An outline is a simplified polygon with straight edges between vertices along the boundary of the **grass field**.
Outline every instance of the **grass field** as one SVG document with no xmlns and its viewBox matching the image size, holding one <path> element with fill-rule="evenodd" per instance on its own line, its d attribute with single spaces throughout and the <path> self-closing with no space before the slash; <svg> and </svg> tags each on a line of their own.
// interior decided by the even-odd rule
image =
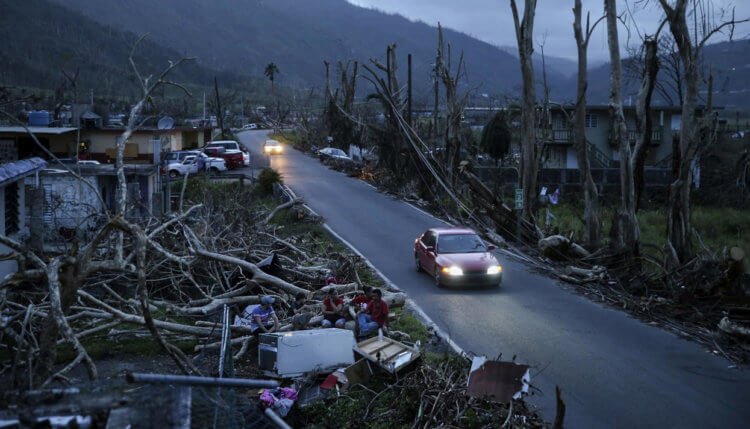
<svg viewBox="0 0 750 429">
<path fill-rule="evenodd" d="M 720 251 L 726 246 L 740 246 L 746 251 L 750 251 L 750 213 L 745 210 L 727 208 L 705 207 L 697 206 L 692 209 L 692 225 L 699 234 L 706 245 L 714 251 Z M 659 209 L 648 209 L 639 211 L 638 218 L 641 231 L 641 242 L 647 244 L 663 247 L 666 242 L 667 226 L 667 208 Z M 549 209 L 555 218 L 549 226 L 563 234 L 573 231 L 576 238 L 581 239 L 583 232 L 583 207 L 576 204 L 562 204 Z M 602 208 L 600 212 L 602 224 L 602 235 L 605 241 L 610 227 L 613 212 L 612 208 Z M 540 215 L 540 219 L 544 220 L 544 210 Z"/>
</svg>

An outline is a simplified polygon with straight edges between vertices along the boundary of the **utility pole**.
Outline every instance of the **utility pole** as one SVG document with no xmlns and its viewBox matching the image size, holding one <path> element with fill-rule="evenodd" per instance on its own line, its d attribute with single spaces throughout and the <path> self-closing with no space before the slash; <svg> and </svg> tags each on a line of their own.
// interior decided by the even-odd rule
<svg viewBox="0 0 750 429">
<path fill-rule="evenodd" d="M 223 117 L 223 113 L 221 105 L 221 102 L 218 89 L 218 82 L 216 76 L 214 79 L 215 86 L 216 108 L 217 124 L 220 129 L 221 133 L 221 139 L 225 138 L 224 129 Z"/>
<path fill-rule="evenodd" d="M 409 126 L 411 127 L 413 126 L 412 117 L 412 60 L 412 56 L 411 52 L 408 56 L 408 105 L 407 109 L 408 118 L 407 118 Z"/>
<path fill-rule="evenodd" d="M 203 95 L 203 111 L 202 118 L 205 122 L 206 116 L 206 94 L 204 90 Z"/>
</svg>

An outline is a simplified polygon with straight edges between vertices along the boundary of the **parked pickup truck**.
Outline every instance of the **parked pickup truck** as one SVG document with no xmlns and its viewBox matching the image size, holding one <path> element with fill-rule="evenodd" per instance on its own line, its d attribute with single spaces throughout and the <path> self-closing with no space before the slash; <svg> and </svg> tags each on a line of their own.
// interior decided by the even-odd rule
<svg viewBox="0 0 750 429">
<path fill-rule="evenodd" d="M 205 147 L 205 149 L 210 148 L 223 148 L 227 151 L 241 151 L 243 158 L 243 165 L 248 166 L 250 165 L 250 154 L 248 150 L 243 146 L 236 141 L 232 140 L 221 140 L 209 142 Z"/>
<path fill-rule="evenodd" d="M 166 173 L 172 178 L 176 178 L 187 174 L 194 175 L 198 173 L 200 169 L 196 156 L 193 155 L 185 157 L 181 162 L 177 161 L 174 161 L 168 164 L 166 168 Z"/>
<path fill-rule="evenodd" d="M 244 163 L 243 155 L 241 151 L 232 150 L 228 150 L 221 147 L 205 147 L 202 152 L 211 157 L 216 157 L 224 159 L 226 163 L 227 169 L 233 169 L 242 167 Z"/>
<path fill-rule="evenodd" d="M 194 157 L 198 166 L 198 171 L 209 171 L 213 173 L 217 173 L 227 171 L 226 162 L 223 158 L 215 157 L 210 157 L 204 153 L 198 150 L 189 150 L 185 151 L 168 152 L 164 157 L 165 160 L 164 165 L 179 164 L 189 157 Z M 168 169 L 164 168 L 164 172 L 166 173 Z"/>
</svg>

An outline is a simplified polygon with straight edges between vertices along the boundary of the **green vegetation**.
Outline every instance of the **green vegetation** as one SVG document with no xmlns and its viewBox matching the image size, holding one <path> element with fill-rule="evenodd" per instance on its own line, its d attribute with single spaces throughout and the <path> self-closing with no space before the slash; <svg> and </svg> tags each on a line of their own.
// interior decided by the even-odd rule
<svg viewBox="0 0 750 429">
<path fill-rule="evenodd" d="M 274 189 L 274 185 L 284 183 L 281 174 L 277 171 L 271 168 L 265 168 L 258 174 L 258 190 L 261 195 L 269 195 L 273 194 Z"/>
<path fill-rule="evenodd" d="M 426 327 L 412 314 L 405 312 L 400 308 L 393 309 L 398 316 L 396 320 L 392 322 L 390 327 L 391 329 L 403 332 L 409 335 L 412 342 L 420 341 L 424 345 L 429 339 L 430 335 Z"/>
<path fill-rule="evenodd" d="M 750 252 L 750 216 L 746 210 L 730 208 L 695 206 L 692 210 L 692 223 L 706 245 L 714 251 L 719 251 L 726 246 L 738 246 Z M 666 244 L 667 218 L 667 208 L 662 209 L 645 209 L 639 211 L 638 218 L 641 230 L 641 242 L 661 248 Z M 566 234 L 572 231 L 578 239 L 582 238 L 583 232 L 582 207 L 575 204 L 562 204 L 551 209 L 555 219 L 551 224 L 552 229 L 560 233 Z M 605 208 L 599 211 L 604 228 L 610 228 L 613 210 Z M 539 217 L 544 220 L 544 211 Z"/>
</svg>

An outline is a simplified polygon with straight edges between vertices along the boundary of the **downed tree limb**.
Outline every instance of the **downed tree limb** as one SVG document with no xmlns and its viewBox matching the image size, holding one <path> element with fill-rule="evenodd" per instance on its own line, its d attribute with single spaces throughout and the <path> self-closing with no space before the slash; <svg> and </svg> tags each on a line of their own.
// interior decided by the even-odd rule
<svg viewBox="0 0 750 429">
<path fill-rule="evenodd" d="M 298 198 L 293 199 L 280 205 L 275 208 L 268 214 L 264 220 L 260 222 L 261 225 L 265 225 L 269 223 L 272 218 L 280 211 L 291 207 L 297 204 L 302 203 L 302 200 Z"/>
<path fill-rule="evenodd" d="M 89 378 L 95 381 L 98 377 L 96 366 L 86 350 L 75 335 L 75 333 L 67 322 L 63 311 L 60 290 L 59 272 L 62 264 L 62 257 L 56 257 L 46 266 L 49 297 L 51 306 L 50 311 L 55 323 L 62 333 L 64 337 L 72 344 L 78 355 L 74 361 L 64 369 L 67 371 L 79 363 L 78 362 L 83 361 L 86 366 Z M 46 385 L 63 372 L 62 370 L 43 382 L 42 386 Z"/>
<path fill-rule="evenodd" d="M 303 257 L 305 261 L 309 261 L 311 259 L 309 255 L 304 251 L 300 249 L 288 241 L 277 237 L 271 234 L 266 233 L 261 231 L 261 234 L 265 235 L 272 238 L 276 242 L 281 244 Z"/>
<path fill-rule="evenodd" d="M 78 295 L 108 312 L 113 317 L 125 322 L 138 324 L 146 326 L 146 322 L 144 318 L 140 316 L 125 313 L 107 304 L 82 290 L 78 290 Z M 179 332 L 193 335 L 204 336 L 209 336 L 215 332 L 215 329 L 197 327 L 154 319 L 154 325 L 160 329 L 165 329 L 174 332 Z"/>
<path fill-rule="evenodd" d="M 319 291 L 326 295 L 329 291 L 334 290 L 336 291 L 337 295 L 341 295 L 350 292 L 356 291 L 358 288 L 358 283 L 350 283 L 346 284 L 331 284 L 321 288 Z"/>
<path fill-rule="evenodd" d="M 728 317 L 723 317 L 718 325 L 719 330 L 726 334 L 748 338 L 750 338 L 750 328 L 743 326 L 731 321 Z"/>
<path fill-rule="evenodd" d="M 249 271 L 253 274 L 253 279 L 259 283 L 277 287 L 293 295 L 300 293 L 309 295 L 310 291 L 296 286 L 274 276 L 268 274 L 264 272 L 254 264 L 238 258 L 209 251 L 200 249 L 194 250 L 199 256 L 238 266 Z"/>
</svg>

